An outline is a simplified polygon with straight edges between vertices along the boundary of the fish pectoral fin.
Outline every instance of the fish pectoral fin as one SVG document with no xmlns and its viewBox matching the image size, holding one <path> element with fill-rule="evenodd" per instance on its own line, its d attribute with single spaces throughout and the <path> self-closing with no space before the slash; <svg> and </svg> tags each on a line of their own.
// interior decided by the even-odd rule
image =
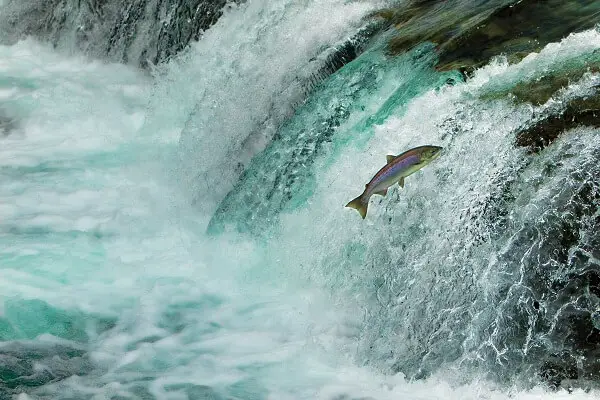
<svg viewBox="0 0 600 400">
<path fill-rule="evenodd" d="M 398 182 L 399 186 L 402 188 L 404 188 L 404 177 L 402 177 Z"/>
<path fill-rule="evenodd" d="M 378 192 L 375 192 L 373 193 L 381 196 L 384 196 L 385 197 L 387 193 L 388 189 L 387 188 L 383 190 Z"/>
<path fill-rule="evenodd" d="M 388 164 L 392 162 L 396 157 L 397 156 L 391 155 L 387 155 L 386 158 Z"/>
</svg>

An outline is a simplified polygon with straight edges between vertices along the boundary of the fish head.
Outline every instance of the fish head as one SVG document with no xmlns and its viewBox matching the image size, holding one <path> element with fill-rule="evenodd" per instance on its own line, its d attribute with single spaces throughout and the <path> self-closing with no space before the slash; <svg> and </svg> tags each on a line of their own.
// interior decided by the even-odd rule
<svg viewBox="0 0 600 400">
<path fill-rule="evenodd" d="M 442 151 L 443 148 L 438 146 L 424 146 L 420 154 L 421 162 L 426 163 L 428 163 L 436 159 L 441 155 Z"/>
</svg>

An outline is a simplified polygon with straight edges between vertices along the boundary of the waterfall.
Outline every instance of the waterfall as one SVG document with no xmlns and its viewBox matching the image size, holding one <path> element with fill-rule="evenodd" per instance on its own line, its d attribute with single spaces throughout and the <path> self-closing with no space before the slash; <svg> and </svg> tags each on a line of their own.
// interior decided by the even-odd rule
<svg viewBox="0 0 600 400">
<path fill-rule="evenodd" d="M 0 1 L 0 369 L 0 399 L 470 399 L 597 398 L 600 372 L 599 136 L 600 34 L 595 25 L 600 7 L 594 1 L 560 2 L 452 0 L 448 2 L 296 1 L 105 0 Z M 372 197 L 366 220 L 344 205 L 358 195 L 389 155 L 427 144 L 444 147 L 442 156 L 381 196 Z"/>
</svg>

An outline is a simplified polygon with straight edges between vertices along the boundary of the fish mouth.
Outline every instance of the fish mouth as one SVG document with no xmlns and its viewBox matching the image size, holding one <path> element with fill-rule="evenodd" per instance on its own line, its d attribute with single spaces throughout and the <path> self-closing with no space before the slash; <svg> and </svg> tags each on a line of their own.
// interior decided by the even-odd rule
<svg viewBox="0 0 600 400">
<path fill-rule="evenodd" d="M 429 157 L 428 161 L 430 162 L 435 160 L 441 156 L 443 152 L 443 148 L 442 147 L 438 147 L 435 152 Z"/>
</svg>

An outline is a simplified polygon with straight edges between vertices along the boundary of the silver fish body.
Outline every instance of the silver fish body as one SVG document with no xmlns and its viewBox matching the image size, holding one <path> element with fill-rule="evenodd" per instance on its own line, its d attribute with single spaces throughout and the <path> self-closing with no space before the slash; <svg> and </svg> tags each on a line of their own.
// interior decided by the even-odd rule
<svg viewBox="0 0 600 400">
<path fill-rule="evenodd" d="M 387 155 L 387 164 L 378 171 L 369 182 L 365 185 L 365 189 L 361 195 L 348 203 L 345 207 L 355 208 L 360 214 L 363 219 L 366 217 L 368 205 L 371 196 L 374 194 L 385 196 L 389 187 L 397 183 L 404 188 L 404 179 L 416 172 L 440 156 L 442 148 L 438 146 L 420 146 L 409 150 L 397 156 Z"/>
</svg>

